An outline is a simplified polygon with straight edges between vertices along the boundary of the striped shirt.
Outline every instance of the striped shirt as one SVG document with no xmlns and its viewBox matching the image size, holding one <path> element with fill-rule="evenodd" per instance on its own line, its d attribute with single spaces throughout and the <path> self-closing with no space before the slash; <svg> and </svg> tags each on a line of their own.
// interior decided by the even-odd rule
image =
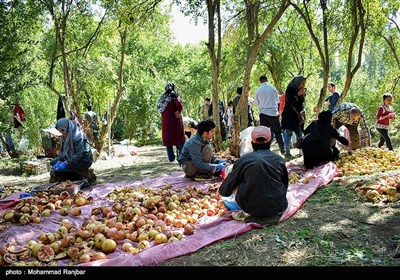
<svg viewBox="0 0 400 280">
<path fill-rule="evenodd" d="M 333 124 L 335 120 L 345 125 L 352 125 L 357 126 L 360 124 L 360 129 L 364 131 L 360 135 L 360 139 L 362 135 L 364 135 L 370 139 L 370 136 L 367 124 L 366 123 L 364 114 L 361 110 L 356 104 L 348 102 L 344 102 L 344 103 L 337 105 L 332 112 L 332 122 Z M 351 110 L 356 108 L 361 111 L 361 117 L 358 121 L 353 121 L 351 117 Z"/>
</svg>

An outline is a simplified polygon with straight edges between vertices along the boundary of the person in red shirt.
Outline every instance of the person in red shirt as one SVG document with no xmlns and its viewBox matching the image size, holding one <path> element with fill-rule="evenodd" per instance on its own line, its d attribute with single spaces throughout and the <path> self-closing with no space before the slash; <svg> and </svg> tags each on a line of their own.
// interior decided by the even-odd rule
<svg viewBox="0 0 400 280">
<path fill-rule="evenodd" d="M 383 96 L 383 103 L 379 108 L 376 116 L 376 120 L 375 127 L 379 133 L 380 135 L 380 140 L 378 144 L 378 148 L 379 147 L 383 146 L 386 141 L 386 145 L 389 150 L 393 150 L 392 144 L 388 132 L 390 121 L 394 119 L 395 118 L 395 114 L 391 105 L 393 96 L 389 93 L 385 93 Z"/>
<path fill-rule="evenodd" d="M 279 96 L 279 116 L 281 120 L 281 116 L 284 109 L 285 103 L 285 98 L 286 96 L 284 92 L 283 94 Z"/>
<path fill-rule="evenodd" d="M 17 97 L 15 106 L 13 110 L 13 114 L 14 128 L 16 128 L 18 129 L 20 138 L 22 138 L 22 134 L 24 127 L 23 123 L 25 120 L 25 116 L 24 111 L 20 105 L 19 106 L 19 101 Z"/>
</svg>

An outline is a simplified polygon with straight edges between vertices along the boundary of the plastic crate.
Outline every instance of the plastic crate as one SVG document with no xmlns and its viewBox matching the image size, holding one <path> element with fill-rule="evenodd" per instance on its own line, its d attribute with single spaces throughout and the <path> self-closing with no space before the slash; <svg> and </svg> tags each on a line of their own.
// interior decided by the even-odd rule
<svg viewBox="0 0 400 280">
<path fill-rule="evenodd" d="M 350 135 L 348 129 L 344 126 L 343 126 L 338 129 L 339 133 L 345 137 L 349 142 L 349 146 L 342 145 L 340 142 L 336 142 L 339 143 L 339 146 L 346 150 L 348 150 L 351 148 L 351 144 Z M 358 128 L 359 135 L 360 141 L 360 147 L 368 147 L 368 140 L 369 138 L 368 131 L 364 130 L 359 127 Z"/>
<path fill-rule="evenodd" d="M 49 172 L 49 165 L 50 165 L 48 160 L 29 160 L 20 163 L 21 171 L 23 173 L 27 175 L 37 175 Z"/>
</svg>

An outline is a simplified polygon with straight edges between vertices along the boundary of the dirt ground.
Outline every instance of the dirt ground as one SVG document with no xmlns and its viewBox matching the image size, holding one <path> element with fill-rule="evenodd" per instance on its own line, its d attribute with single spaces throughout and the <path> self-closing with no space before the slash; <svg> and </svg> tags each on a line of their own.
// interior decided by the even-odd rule
<svg viewBox="0 0 400 280">
<path fill-rule="evenodd" d="M 373 180 L 372 176 L 352 177 L 337 178 L 331 183 L 318 189 L 305 203 L 296 214 L 286 221 L 278 225 L 258 229 L 206 246 L 191 254 L 172 259 L 159 266 L 278 266 L 282 267 L 295 266 L 332 266 L 379 267 L 388 266 L 395 268 L 400 268 L 400 203 L 374 204 L 367 202 L 355 195 L 354 188 L 358 181 L 367 182 Z M 99 158 L 93 165 L 97 178 L 96 184 L 132 180 L 138 180 L 149 177 L 156 177 L 161 174 L 169 174 L 180 169 L 179 164 L 168 162 L 165 147 L 155 146 L 138 147 L 137 156 L 130 156 L 107 158 Z M 37 185 L 47 183 L 49 178 L 49 173 L 33 176 L 21 176 L 18 166 L 14 168 L 0 169 L 0 183 L 5 189 L 22 190 L 28 190 Z M 393 171 L 394 176 L 400 172 Z"/>
</svg>

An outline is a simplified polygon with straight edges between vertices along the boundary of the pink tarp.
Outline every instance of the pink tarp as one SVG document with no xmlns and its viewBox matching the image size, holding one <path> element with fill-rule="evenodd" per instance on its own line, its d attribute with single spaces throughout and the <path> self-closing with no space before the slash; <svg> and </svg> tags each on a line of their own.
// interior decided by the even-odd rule
<svg viewBox="0 0 400 280">
<path fill-rule="evenodd" d="M 152 246 L 136 255 L 126 253 L 118 246 L 116 251 L 108 255 L 108 260 L 95 261 L 78 265 L 85 266 L 150 266 L 157 265 L 169 259 L 188 254 L 217 241 L 235 236 L 257 228 L 261 228 L 260 224 L 237 222 L 230 217 L 231 212 L 223 216 L 203 217 L 199 220 L 194 234 L 186 237 L 181 241 Z M 195 182 L 184 177 L 182 172 L 175 172 L 170 175 L 163 175 L 157 178 L 148 178 L 137 182 L 128 181 L 116 183 L 95 185 L 84 191 L 94 198 L 94 204 L 87 205 L 82 208 L 82 215 L 78 217 L 67 216 L 76 226 L 82 225 L 84 215 L 89 216 L 93 207 L 97 205 L 111 205 L 112 202 L 106 199 L 107 194 L 116 187 L 137 187 L 148 186 L 154 188 L 164 187 L 168 182 L 174 190 L 188 186 L 195 186 L 199 188 L 206 188 L 211 183 L 221 183 L 220 179 L 214 182 Z M 303 173 L 299 166 L 288 164 L 288 171 L 298 173 L 301 177 L 300 181 L 289 185 L 287 196 L 289 205 L 279 222 L 285 221 L 297 212 L 305 201 L 315 192 L 317 188 L 330 182 L 337 174 L 337 166 L 331 162 Z M 36 239 L 41 232 L 55 232 L 65 217 L 59 215 L 56 209 L 49 218 L 44 218 L 41 224 L 13 225 L 7 230 L 0 233 L 0 245 L 17 241 L 22 244 L 31 239 Z M 16 202 L 20 194 L 14 194 L 12 198 L 0 199 L 0 203 L 5 202 L 9 205 Z M 66 265 L 68 261 L 59 261 L 59 265 Z M 310 179 L 307 183 L 301 183 L 305 178 Z M 123 240 L 116 243 L 123 244 Z"/>
</svg>

